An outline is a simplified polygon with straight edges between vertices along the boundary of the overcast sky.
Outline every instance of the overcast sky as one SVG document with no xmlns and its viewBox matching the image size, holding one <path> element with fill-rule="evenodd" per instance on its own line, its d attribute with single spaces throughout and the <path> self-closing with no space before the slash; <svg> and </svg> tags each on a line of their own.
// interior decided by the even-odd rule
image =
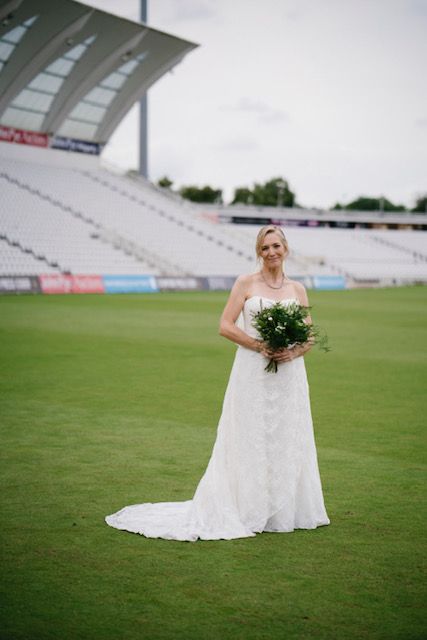
<svg viewBox="0 0 427 640">
<path fill-rule="evenodd" d="M 301 205 L 325 207 L 363 195 L 380 196 L 411 206 L 415 198 L 427 191 L 427 0 L 148 0 L 148 25 L 201 44 L 174 69 L 149 89 L 149 170 L 152 181 L 166 174 L 178 186 L 188 183 L 222 188 L 228 200 L 237 186 L 248 186 L 279 175 L 287 179 Z M 102 156 L 124 169 L 137 167 L 138 116 L 135 106 L 114 133 Z M 85 0 L 89 4 L 131 19 L 139 19 L 139 0 Z"/>
</svg>

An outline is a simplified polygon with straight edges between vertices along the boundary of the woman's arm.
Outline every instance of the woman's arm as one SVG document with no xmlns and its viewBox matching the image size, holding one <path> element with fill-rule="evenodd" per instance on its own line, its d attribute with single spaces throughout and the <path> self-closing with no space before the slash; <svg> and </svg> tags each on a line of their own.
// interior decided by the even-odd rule
<svg viewBox="0 0 427 640">
<path fill-rule="evenodd" d="M 309 302 L 307 293 L 305 287 L 301 284 L 303 283 L 295 282 L 299 303 L 305 307 L 309 307 Z M 313 345 L 313 340 L 311 337 L 307 342 L 301 345 L 299 345 L 294 349 L 297 351 L 297 355 L 299 356 L 303 355 L 311 349 Z M 306 323 L 310 325 L 312 324 L 312 320 L 311 315 L 308 315 L 305 320 Z"/>
<path fill-rule="evenodd" d="M 239 276 L 233 286 L 231 292 L 220 319 L 219 330 L 219 334 L 237 344 L 255 351 L 262 352 L 264 348 L 263 342 L 253 338 L 236 326 L 236 322 L 242 310 L 244 305 L 249 284 L 249 280 L 250 276 Z"/>
</svg>

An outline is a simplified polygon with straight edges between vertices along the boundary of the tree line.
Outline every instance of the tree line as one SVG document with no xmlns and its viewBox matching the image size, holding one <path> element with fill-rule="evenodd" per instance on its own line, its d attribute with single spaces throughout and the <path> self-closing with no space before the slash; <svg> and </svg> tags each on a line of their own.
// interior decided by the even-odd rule
<svg viewBox="0 0 427 640">
<path fill-rule="evenodd" d="M 263 183 L 255 183 L 252 187 L 244 186 L 235 188 L 231 205 L 247 205 L 303 208 L 297 203 L 295 194 L 291 189 L 287 180 L 281 177 L 274 177 Z M 346 204 L 337 202 L 331 209 L 336 210 L 356 210 L 363 211 L 427 213 L 427 194 L 416 199 L 414 208 L 408 208 L 401 204 L 395 204 L 385 197 L 375 197 L 361 196 Z M 206 185 L 202 187 L 194 185 L 187 185 L 181 187 L 177 192 L 180 196 L 193 202 L 200 203 L 223 204 L 223 196 L 222 189 L 216 188 Z M 173 190 L 173 182 L 165 175 L 156 183 L 163 188 Z"/>
</svg>

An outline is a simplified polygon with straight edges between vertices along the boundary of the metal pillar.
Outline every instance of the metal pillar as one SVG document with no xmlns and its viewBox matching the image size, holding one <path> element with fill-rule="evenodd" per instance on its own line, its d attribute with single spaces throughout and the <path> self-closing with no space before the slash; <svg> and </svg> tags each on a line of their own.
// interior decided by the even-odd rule
<svg viewBox="0 0 427 640">
<path fill-rule="evenodd" d="M 148 106 L 147 97 L 146 93 L 140 101 L 140 130 L 139 153 L 139 173 L 146 178 L 148 178 L 148 128 L 147 124 L 148 120 Z M 140 22 L 147 23 L 147 4 L 148 0 L 140 0 Z"/>
</svg>

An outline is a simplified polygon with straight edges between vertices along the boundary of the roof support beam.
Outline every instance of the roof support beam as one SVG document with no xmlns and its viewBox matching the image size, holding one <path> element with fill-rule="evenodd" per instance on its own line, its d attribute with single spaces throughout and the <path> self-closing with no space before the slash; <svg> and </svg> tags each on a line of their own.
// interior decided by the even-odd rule
<svg viewBox="0 0 427 640">
<path fill-rule="evenodd" d="M 80 31 L 93 13 L 93 9 L 76 3 L 67 4 L 58 11 L 56 6 L 49 2 L 35 2 L 31 11 L 31 3 L 24 3 L 22 7 L 23 11 L 18 10 L 13 22 L 20 24 L 37 13 L 38 10 L 45 9 L 16 48 L 0 76 L 0 115 L 4 112 L 14 98 L 33 78 L 38 73 L 57 57 L 58 48 Z"/>
<path fill-rule="evenodd" d="M 24 128 L 26 124 L 43 133 L 56 134 L 88 93 L 100 85 L 102 89 L 91 96 L 91 102 L 81 105 L 81 121 L 87 120 L 90 126 L 79 125 L 70 121 L 64 129 L 64 134 L 104 144 L 130 107 L 144 95 L 149 87 L 197 45 L 193 43 L 135 22 L 93 8 L 74 0 L 0 0 L 0 38 L 4 37 L 4 60 L 0 68 L 0 116 L 10 109 L 2 123 Z M 45 74 L 29 87 L 28 100 L 23 93 L 14 107 L 14 99 L 40 74 L 56 60 L 59 64 Z M 118 71 L 108 82 L 108 86 L 102 87 L 102 81 L 108 76 Z M 6 35 L 16 29 L 9 40 Z M 31 117 L 31 113 L 37 113 L 39 117 Z"/>
<path fill-rule="evenodd" d="M 106 142 L 116 127 L 133 104 L 141 98 L 154 83 L 158 79 L 179 63 L 186 54 L 197 46 L 190 42 L 174 42 L 171 37 L 165 34 L 158 34 L 151 41 L 150 34 L 144 44 L 149 48 L 150 55 L 142 63 L 139 70 L 135 72 L 123 86 L 121 90 L 113 102 L 98 129 L 96 139 L 102 143 Z"/>
<path fill-rule="evenodd" d="M 0 21 L 2 21 L 15 11 L 16 11 L 23 0 L 9 0 L 1 4 L 0 9 Z M 8 26 L 6 25 L 1 25 L 4 26 Z"/>
<path fill-rule="evenodd" d="M 138 24 L 136 29 L 123 33 L 118 27 L 115 32 L 108 29 L 109 38 L 97 38 L 81 62 L 75 68 L 58 94 L 43 124 L 43 130 L 50 132 L 56 132 L 68 115 L 81 99 L 104 78 L 123 64 L 122 56 L 127 55 L 139 45 L 145 36 L 146 31 L 142 31 Z M 85 28 L 86 37 L 96 33 L 97 26 L 90 22 Z M 98 30 L 102 31 L 98 24 Z"/>
</svg>

